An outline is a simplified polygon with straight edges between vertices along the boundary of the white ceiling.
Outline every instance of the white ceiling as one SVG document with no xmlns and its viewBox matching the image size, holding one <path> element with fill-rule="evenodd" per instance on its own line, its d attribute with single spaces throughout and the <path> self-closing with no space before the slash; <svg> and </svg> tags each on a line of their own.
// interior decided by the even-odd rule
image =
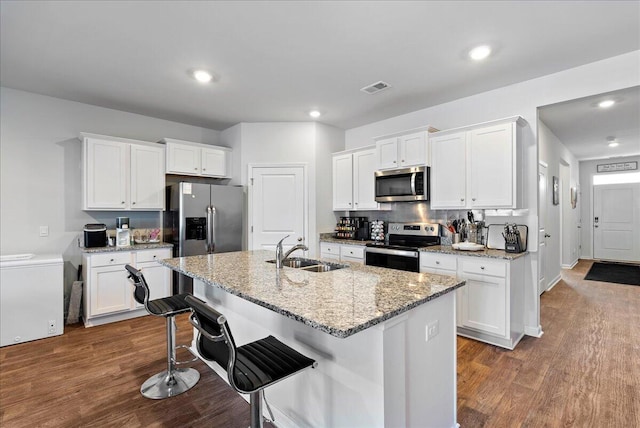
<svg viewBox="0 0 640 428">
<path fill-rule="evenodd" d="M 219 130 L 240 122 L 281 121 L 308 121 L 307 111 L 316 108 L 323 112 L 322 122 L 346 129 L 621 54 L 640 49 L 640 1 L 471 1 L 251 2 L 105 1 L 68 2 L 4 1 L 0 2 L 0 83 L 7 87 Z M 483 42 L 493 45 L 494 55 L 480 64 L 469 61 L 466 54 L 470 48 Z M 199 67 L 210 69 L 217 74 L 217 82 L 204 87 L 188 76 L 188 70 Z M 393 87 L 372 96 L 359 89 L 382 79 Z"/>
<path fill-rule="evenodd" d="M 596 159 L 625 156 L 640 155 L 640 86 L 622 90 L 578 99 L 539 108 L 539 117 L 568 149 L 580 160 Z M 598 107 L 598 102 L 611 99 L 617 101 L 613 106 L 605 109 Z M 614 148 L 608 147 L 607 137 L 615 137 L 619 145 Z"/>
</svg>

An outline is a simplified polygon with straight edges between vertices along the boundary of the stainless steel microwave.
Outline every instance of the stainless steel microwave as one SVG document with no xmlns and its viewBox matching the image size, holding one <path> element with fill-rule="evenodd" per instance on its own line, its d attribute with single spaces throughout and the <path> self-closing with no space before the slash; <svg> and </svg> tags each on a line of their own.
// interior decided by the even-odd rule
<svg viewBox="0 0 640 428">
<path fill-rule="evenodd" d="M 416 201 L 429 201 L 429 167 L 423 166 L 417 167 L 376 171 L 375 174 L 375 200 L 379 202 Z"/>
</svg>

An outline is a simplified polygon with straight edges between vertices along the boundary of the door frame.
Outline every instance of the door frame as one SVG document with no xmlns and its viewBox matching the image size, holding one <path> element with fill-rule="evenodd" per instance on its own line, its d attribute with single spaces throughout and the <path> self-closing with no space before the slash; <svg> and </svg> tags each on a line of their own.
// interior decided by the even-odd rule
<svg viewBox="0 0 640 428">
<path fill-rule="evenodd" d="M 315 245 L 315 239 L 309 235 L 309 219 L 310 215 L 309 204 L 309 196 L 308 163 L 249 163 L 247 166 L 247 184 L 248 189 L 247 212 L 247 222 L 248 250 L 253 249 L 253 231 L 251 231 L 253 215 L 253 186 L 251 182 L 253 178 L 253 172 L 254 168 L 293 168 L 298 167 L 302 168 L 303 176 L 303 227 L 306 244 L 311 250 L 311 245 Z"/>
</svg>

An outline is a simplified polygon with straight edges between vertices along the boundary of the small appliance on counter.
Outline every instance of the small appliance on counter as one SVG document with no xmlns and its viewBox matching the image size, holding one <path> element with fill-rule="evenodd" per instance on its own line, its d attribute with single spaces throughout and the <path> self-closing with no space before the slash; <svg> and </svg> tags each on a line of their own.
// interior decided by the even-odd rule
<svg viewBox="0 0 640 428">
<path fill-rule="evenodd" d="M 87 248 L 103 247 L 107 246 L 107 228 L 105 224 L 86 224 L 83 229 L 84 233 L 84 247 Z"/>
<path fill-rule="evenodd" d="M 129 246 L 131 245 L 131 231 L 129 225 L 129 217 L 116 217 L 116 246 L 120 247 Z"/>
<path fill-rule="evenodd" d="M 370 230 L 369 222 L 367 217 L 341 217 L 336 226 L 335 233 L 335 237 L 339 239 L 366 240 L 370 239 L 369 228 Z"/>
</svg>

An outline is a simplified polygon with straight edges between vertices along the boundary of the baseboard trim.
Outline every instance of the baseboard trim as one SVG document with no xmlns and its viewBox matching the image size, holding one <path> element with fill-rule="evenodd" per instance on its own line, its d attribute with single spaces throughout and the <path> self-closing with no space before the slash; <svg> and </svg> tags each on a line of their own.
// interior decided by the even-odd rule
<svg viewBox="0 0 640 428">
<path fill-rule="evenodd" d="M 557 277 L 553 279 L 549 286 L 546 288 L 545 292 L 550 290 L 561 281 L 561 277 L 559 274 Z"/>
<path fill-rule="evenodd" d="M 525 326 L 524 331 L 525 335 L 538 338 L 542 337 L 543 333 L 541 325 L 536 326 L 538 327 L 533 327 Z"/>
<path fill-rule="evenodd" d="M 579 260 L 580 259 L 578 259 L 573 262 L 573 263 L 569 265 L 563 264 L 561 266 L 562 269 L 569 269 L 569 270 L 576 266 Z"/>
</svg>

